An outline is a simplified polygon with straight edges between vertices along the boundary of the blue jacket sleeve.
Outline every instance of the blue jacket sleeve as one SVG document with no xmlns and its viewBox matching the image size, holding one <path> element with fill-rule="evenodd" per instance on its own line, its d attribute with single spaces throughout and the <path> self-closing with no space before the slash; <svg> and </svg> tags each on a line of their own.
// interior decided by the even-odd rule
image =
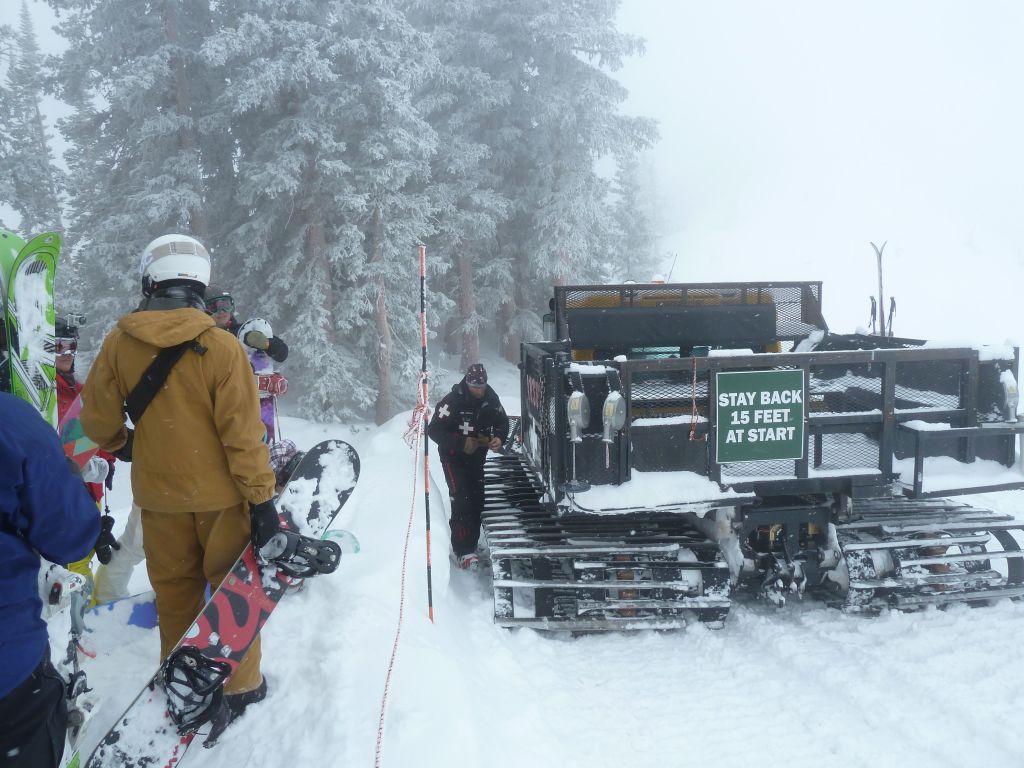
<svg viewBox="0 0 1024 768">
<path fill-rule="evenodd" d="M 11 483 L 3 492 L 13 494 L 13 505 L 4 504 L 10 526 L 47 560 L 58 563 L 68 563 L 82 558 L 91 551 L 99 534 L 100 514 L 81 478 L 70 470 L 62 448 L 55 432 L 29 405 L 23 405 L 30 413 L 16 413 L 6 426 L 18 435 L 13 458 L 4 474 Z M 8 443 L 6 454 L 13 447 Z"/>
</svg>

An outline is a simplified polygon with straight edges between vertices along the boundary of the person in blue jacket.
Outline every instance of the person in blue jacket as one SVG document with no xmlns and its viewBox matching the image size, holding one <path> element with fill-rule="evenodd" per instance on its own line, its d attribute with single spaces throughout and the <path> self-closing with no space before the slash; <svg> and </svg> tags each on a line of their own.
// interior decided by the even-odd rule
<svg viewBox="0 0 1024 768">
<path fill-rule="evenodd" d="M 113 539 L 109 530 L 101 530 L 100 512 L 81 479 L 69 466 L 55 430 L 26 401 L 0 392 L 0 768 L 57 768 L 63 756 L 67 721 L 65 682 L 50 662 L 47 626 L 41 617 L 42 603 L 36 585 L 41 556 L 58 564 L 82 559 L 91 549 L 109 547 Z"/>
</svg>

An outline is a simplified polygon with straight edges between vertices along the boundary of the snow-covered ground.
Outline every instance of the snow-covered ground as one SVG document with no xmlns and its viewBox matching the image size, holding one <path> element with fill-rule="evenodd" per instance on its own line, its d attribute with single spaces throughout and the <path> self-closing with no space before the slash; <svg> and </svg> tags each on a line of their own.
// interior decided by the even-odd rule
<svg viewBox="0 0 1024 768">
<path fill-rule="evenodd" d="M 527 629 L 507 630 L 494 626 L 487 576 L 450 572 L 442 486 L 432 485 L 434 624 L 427 617 L 424 517 L 421 486 L 413 498 L 414 456 L 402 440 L 408 412 L 379 428 L 317 424 L 286 417 L 282 432 L 304 448 L 330 436 L 347 440 L 358 449 L 363 467 L 358 487 L 334 525 L 358 536 L 361 552 L 345 556 L 337 574 L 310 581 L 304 591 L 284 601 L 264 631 L 264 664 L 271 695 L 227 731 L 216 749 L 190 749 L 185 768 L 374 766 L 382 693 L 399 615 L 404 536 L 412 512 L 404 617 L 381 745 L 381 765 L 397 767 L 592 768 L 783 765 L 787 766 L 931 766 L 1009 768 L 1024 764 L 1024 736 L 1017 711 L 1024 688 L 1024 666 L 1018 646 L 1024 631 L 1024 605 L 1005 601 L 993 607 L 853 618 L 809 600 L 777 610 L 761 603 L 735 604 L 724 629 L 597 635 L 572 639 Z M 101 654 L 84 667 L 105 704 L 93 722 L 113 717 L 153 672 L 157 651 L 156 633 L 132 628 L 105 646 L 99 629 L 92 639 Z M 511 413 L 518 412 L 518 375 L 514 366 L 491 362 L 491 380 Z M 977 502 L 1024 517 L 1024 493 L 1010 492 L 972 497 Z M 123 521 L 129 505 L 128 472 L 117 474 L 112 506 Z M 148 586 L 143 567 L 132 577 L 135 589 Z M 55 653 L 65 639 L 54 632 Z M 445 393 L 435 388 L 432 403 Z"/>
</svg>

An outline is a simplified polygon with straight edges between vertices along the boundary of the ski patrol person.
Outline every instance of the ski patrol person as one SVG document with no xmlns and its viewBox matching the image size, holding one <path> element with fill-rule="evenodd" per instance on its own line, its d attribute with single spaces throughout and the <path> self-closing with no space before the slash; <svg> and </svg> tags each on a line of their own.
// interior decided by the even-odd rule
<svg viewBox="0 0 1024 768">
<path fill-rule="evenodd" d="M 484 365 L 477 363 L 470 366 L 465 375 L 437 405 L 428 426 L 428 435 L 438 445 L 441 463 L 449 490 L 451 509 L 450 521 L 452 554 L 457 566 L 462 569 L 476 571 L 480 565 L 476 551 L 480 533 L 481 516 L 484 502 L 483 468 L 488 450 L 500 451 L 508 437 L 509 421 L 497 394 L 487 383 L 487 374 Z"/>
<path fill-rule="evenodd" d="M 78 560 L 94 549 L 109 552 L 113 536 L 100 530 L 100 513 L 78 474 L 71 469 L 55 431 L 30 404 L 5 392 L 0 395 L 0 592 L 0 768 L 57 768 L 63 756 L 67 724 L 66 683 L 50 662 L 47 626 L 41 617 L 42 605 L 38 592 L 37 579 L 42 556 L 57 563 Z"/>
<path fill-rule="evenodd" d="M 141 510 L 143 546 L 158 613 L 162 659 L 169 653 L 205 605 L 205 586 L 218 587 L 250 539 L 262 548 L 280 528 L 273 499 L 275 480 L 269 461 L 256 384 L 245 352 L 235 339 L 219 330 L 207 312 L 203 294 L 209 282 L 211 268 L 208 252 L 200 242 L 186 235 L 172 234 L 155 239 L 143 250 L 140 268 L 143 298 L 136 311 L 122 317 L 106 338 L 84 385 L 81 419 L 85 431 L 99 446 L 132 463 L 132 492 Z M 267 686 L 260 670 L 260 646 L 258 637 L 224 688 L 224 702 L 233 717 L 266 696 Z M 190 342 L 131 431 L 125 425 L 125 402 L 161 349 Z"/>
</svg>

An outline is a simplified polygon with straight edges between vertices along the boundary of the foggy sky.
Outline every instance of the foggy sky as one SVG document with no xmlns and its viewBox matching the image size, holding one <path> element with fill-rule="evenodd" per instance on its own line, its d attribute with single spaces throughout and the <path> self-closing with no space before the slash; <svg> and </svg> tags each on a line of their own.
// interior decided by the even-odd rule
<svg viewBox="0 0 1024 768">
<path fill-rule="evenodd" d="M 875 257 L 868 241 L 886 242 L 886 294 L 897 296 L 896 334 L 1003 342 L 1009 334 L 1023 341 L 1013 288 L 1023 278 L 1024 128 L 1020 95 L 1024 6 L 1014 2 L 931 0 L 777 0 L 773 2 L 750 0 L 624 0 L 620 27 L 647 38 L 646 56 L 630 62 L 618 76 L 631 91 L 629 111 L 658 117 L 662 138 L 654 152 L 661 190 L 670 212 L 666 250 L 679 254 L 674 281 L 824 279 L 825 314 L 834 330 L 848 331 L 868 321 L 868 295 L 876 292 Z"/>
<path fill-rule="evenodd" d="M 1014 0 L 859 0 L 855 3 L 828 0 L 623 0 L 620 28 L 646 38 L 648 51 L 616 74 L 632 93 L 626 110 L 658 119 L 662 138 L 653 151 L 666 226 L 664 251 L 679 255 L 672 277 L 676 281 L 757 280 L 824 280 L 825 316 L 834 330 L 849 331 L 868 321 L 868 296 L 878 289 L 871 241 L 886 242 L 886 294 L 897 296 L 896 334 L 985 341 L 1024 340 L 1015 291 L 1024 281 L 1024 128 L 1020 92 L 1024 61 L 1024 5 Z M 52 52 L 60 41 L 48 27 L 53 15 L 42 2 L 32 4 L 41 47 Z M 60 109 L 50 99 L 44 106 L 52 118 Z"/>
</svg>

